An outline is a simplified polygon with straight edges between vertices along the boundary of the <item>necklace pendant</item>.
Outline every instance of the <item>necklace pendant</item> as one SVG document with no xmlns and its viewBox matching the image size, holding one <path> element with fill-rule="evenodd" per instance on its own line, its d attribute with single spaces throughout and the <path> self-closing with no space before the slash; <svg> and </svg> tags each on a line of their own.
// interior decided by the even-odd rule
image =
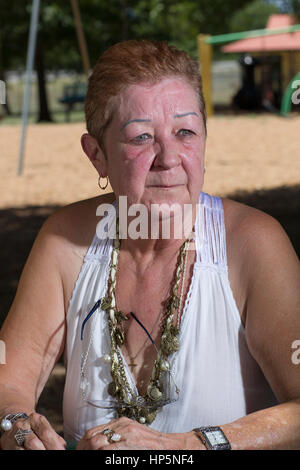
<svg viewBox="0 0 300 470">
<path fill-rule="evenodd" d="M 178 351 L 179 349 L 180 344 L 179 342 L 179 338 L 176 336 L 174 336 L 171 341 L 170 343 L 170 347 L 172 351 L 172 353 Z"/>
<path fill-rule="evenodd" d="M 111 397 L 116 397 L 116 396 L 118 392 L 118 388 L 114 382 L 110 382 L 108 386 L 108 391 L 109 395 L 113 396 Z"/>
<path fill-rule="evenodd" d="M 160 364 L 160 366 L 161 370 L 166 371 L 168 371 L 170 369 L 170 365 L 168 361 L 166 360 L 162 360 Z"/>
<path fill-rule="evenodd" d="M 175 352 L 179 350 L 179 346 L 180 346 L 178 337 L 177 336 L 167 335 L 163 338 L 162 339 L 161 348 L 164 355 L 168 356 Z"/>
<path fill-rule="evenodd" d="M 174 337 L 172 338 L 177 338 L 179 335 L 179 328 L 176 326 L 172 324 L 169 327 L 169 332 L 170 336 Z"/>
<path fill-rule="evenodd" d="M 106 310 L 110 307 L 111 303 L 111 300 L 107 297 L 103 297 L 105 298 L 102 298 L 101 304 L 101 308 L 102 310 Z"/>
<path fill-rule="evenodd" d="M 115 336 L 115 340 L 118 346 L 122 346 L 124 343 L 124 333 L 118 328 L 116 328 L 114 335 Z"/>
<path fill-rule="evenodd" d="M 120 322 L 125 321 L 129 319 L 121 312 L 123 311 L 117 311 L 115 314 L 116 321 L 119 323 L 122 323 Z"/>
<path fill-rule="evenodd" d="M 132 368 L 137 366 L 138 365 L 134 363 L 130 363 L 129 362 L 128 367 Z"/>
<path fill-rule="evenodd" d="M 105 354 L 103 357 L 104 362 L 106 363 L 110 363 L 111 361 L 111 356 L 109 354 Z"/>
<path fill-rule="evenodd" d="M 157 415 L 157 410 L 153 410 L 155 411 L 150 411 L 146 413 L 145 414 L 146 422 L 147 424 L 151 424 L 155 419 Z"/>
<path fill-rule="evenodd" d="M 154 386 L 150 386 L 148 391 L 148 395 L 151 400 L 156 401 L 160 400 L 162 396 L 162 392 L 160 391 L 158 387 Z"/>
</svg>

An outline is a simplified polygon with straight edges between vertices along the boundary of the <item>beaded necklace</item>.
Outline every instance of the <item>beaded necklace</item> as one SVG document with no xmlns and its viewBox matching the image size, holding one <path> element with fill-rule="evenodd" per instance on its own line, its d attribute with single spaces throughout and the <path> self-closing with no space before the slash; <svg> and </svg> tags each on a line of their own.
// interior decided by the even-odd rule
<svg viewBox="0 0 300 470">
<path fill-rule="evenodd" d="M 152 340 L 157 352 L 157 357 L 154 363 L 152 374 L 148 385 L 146 394 L 142 396 L 136 394 L 131 388 L 127 379 L 120 348 L 125 342 L 123 322 L 129 319 L 117 308 L 115 292 L 116 286 L 116 279 L 120 246 L 118 220 L 117 221 L 116 237 L 113 244 L 108 282 L 108 296 L 102 299 L 101 309 L 107 311 L 111 345 L 109 360 L 111 367 L 112 382 L 108 385 L 108 393 L 117 400 L 116 409 L 119 417 L 125 416 L 145 424 L 151 424 L 155 418 L 159 409 L 166 400 L 166 393 L 163 389 L 163 373 L 170 373 L 170 365 L 167 357 L 179 349 L 179 332 L 180 310 L 178 310 L 177 325 L 174 324 L 174 315 L 176 311 L 182 304 L 183 291 L 181 291 L 180 299 L 177 295 L 182 272 L 184 271 L 182 284 L 184 283 L 187 254 L 190 238 L 186 240 L 180 248 L 179 259 L 175 270 L 172 291 L 167 303 L 163 318 L 161 341 L 159 351 Z"/>
</svg>

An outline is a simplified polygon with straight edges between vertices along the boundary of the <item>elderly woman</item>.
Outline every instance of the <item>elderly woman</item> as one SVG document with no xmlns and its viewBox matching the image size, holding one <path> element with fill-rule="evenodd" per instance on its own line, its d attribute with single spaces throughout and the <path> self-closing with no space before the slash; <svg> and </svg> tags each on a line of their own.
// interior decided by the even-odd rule
<svg viewBox="0 0 300 470">
<path fill-rule="evenodd" d="M 148 41 L 128 41 L 113 46 L 101 56 L 90 78 L 86 101 L 87 133 L 82 136 L 82 147 L 99 174 L 100 187 L 105 187 L 109 179 L 114 192 L 72 204 L 57 211 L 46 221 L 38 235 L 22 274 L 15 299 L 1 332 L 1 338 L 6 344 L 7 364 L 0 367 L 1 447 L 5 449 L 65 449 L 65 440 L 76 440 L 78 449 L 300 449 L 300 366 L 293 359 L 293 345 L 300 335 L 299 262 L 287 236 L 276 220 L 257 210 L 227 199 L 222 199 L 202 192 L 206 135 L 206 117 L 198 66 L 183 52 L 167 44 Z M 65 439 L 56 434 L 46 418 L 34 412 L 36 404 L 51 371 L 63 352 L 67 369 L 63 411 Z M 163 223 L 169 224 L 169 235 L 164 234 Z M 185 222 L 178 232 L 179 220 Z"/>
</svg>

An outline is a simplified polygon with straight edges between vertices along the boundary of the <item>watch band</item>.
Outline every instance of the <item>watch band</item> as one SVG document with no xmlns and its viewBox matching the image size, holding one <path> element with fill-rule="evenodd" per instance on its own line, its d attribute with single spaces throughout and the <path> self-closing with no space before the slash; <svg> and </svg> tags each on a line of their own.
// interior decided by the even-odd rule
<svg viewBox="0 0 300 470">
<path fill-rule="evenodd" d="M 194 428 L 193 430 L 204 445 L 207 450 L 231 450 L 231 446 L 227 438 L 222 429 L 218 426 L 210 426 L 208 427 L 204 427 Z"/>
</svg>

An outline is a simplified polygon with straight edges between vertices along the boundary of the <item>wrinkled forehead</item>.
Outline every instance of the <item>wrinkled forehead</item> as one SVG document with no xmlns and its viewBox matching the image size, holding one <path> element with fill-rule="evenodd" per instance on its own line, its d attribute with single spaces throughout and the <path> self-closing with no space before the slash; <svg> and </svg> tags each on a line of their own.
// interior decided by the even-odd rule
<svg viewBox="0 0 300 470">
<path fill-rule="evenodd" d="M 177 113 L 181 113 L 188 109 L 200 115 L 199 102 L 197 94 L 190 84 L 184 80 L 179 78 L 166 78 L 157 83 L 141 83 L 128 86 L 122 93 L 115 98 L 115 110 L 116 118 L 120 123 L 132 116 L 148 116 L 150 119 L 156 115 L 166 115 L 170 114 L 172 116 Z"/>
</svg>

